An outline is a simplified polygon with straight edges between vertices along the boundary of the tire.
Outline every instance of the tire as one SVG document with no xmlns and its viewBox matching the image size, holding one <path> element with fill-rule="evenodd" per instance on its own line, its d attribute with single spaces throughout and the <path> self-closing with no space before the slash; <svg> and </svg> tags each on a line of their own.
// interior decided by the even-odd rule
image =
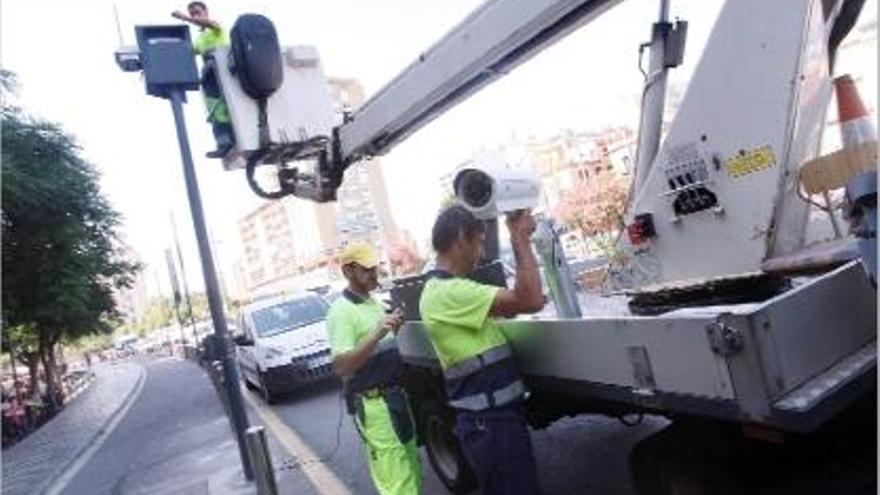
<svg viewBox="0 0 880 495">
<path fill-rule="evenodd" d="M 269 405 L 277 403 L 277 394 L 273 391 L 271 389 L 268 384 L 264 373 L 260 373 L 260 382 L 259 387 L 260 393 L 264 401 Z"/>
<path fill-rule="evenodd" d="M 720 445 L 726 440 L 721 435 L 715 436 L 710 432 L 700 436 L 686 429 L 680 429 L 674 424 L 648 437 L 637 444 L 630 457 L 631 478 L 637 495 L 750 495 L 756 493 L 749 485 L 739 464 L 720 458 L 712 447 L 713 441 Z"/>
<path fill-rule="evenodd" d="M 433 469 L 439 478 L 450 492 L 456 495 L 463 495 L 471 492 L 479 486 L 468 462 L 464 456 L 458 440 L 453 431 L 455 420 L 455 414 L 453 410 L 435 401 L 429 401 L 422 404 L 421 412 L 424 446 Z"/>
<path fill-rule="evenodd" d="M 240 362 L 236 362 L 238 368 L 238 372 L 239 376 L 244 383 L 247 390 L 252 391 L 256 391 L 259 387 L 255 384 L 250 381 L 242 366 Z"/>
</svg>

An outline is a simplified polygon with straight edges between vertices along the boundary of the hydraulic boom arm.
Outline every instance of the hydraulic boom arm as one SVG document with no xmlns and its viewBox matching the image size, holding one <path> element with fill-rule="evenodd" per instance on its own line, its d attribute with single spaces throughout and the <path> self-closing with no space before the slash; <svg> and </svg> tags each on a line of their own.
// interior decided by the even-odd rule
<svg viewBox="0 0 880 495">
<path fill-rule="evenodd" d="M 287 159 L 317 158 L 318 164 L 314 177 L 291 169 L 282 169 L 279 178 L 282 190 L 277 195 L 292 194 L 299 197 L 319 201 L 334 201 L 345 169 L 351 164 L 363 158 L 383 154 L 435 118 L 579 27 L 594 19 L 623 0 L 488 0 L 353 113 L 345 116 L 345 121 L 333 130 L 333 135 L 324 148 L 316 153 L 314 147 L 304 147 L 298 152 L 282 154 Z M 250 178 L 257 163 L 250 163 L 248 173 Z"/>
<path fill-rule="evenodd" d="M 475 11 L 355 112 L 350 120 L 339 128 L 341 160 L 346 163 L 371 155 L 380 155 L 435 118 L 577 28 L 597 17 L 622 0 L 490 0 Z"/>
</svg>

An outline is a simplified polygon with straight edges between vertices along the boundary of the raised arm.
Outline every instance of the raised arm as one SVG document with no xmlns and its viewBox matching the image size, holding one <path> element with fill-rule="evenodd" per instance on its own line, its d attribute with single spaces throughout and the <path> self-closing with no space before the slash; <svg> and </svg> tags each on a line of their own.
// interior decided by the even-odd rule
<svg viewBox="0 0 880 495">
<path fill-rule="evenodd" d="M 192 17 L 183 12 L 179 10 L 174 12 L 170 15 L 175 18 L 198 26 L 204 28 L 215 30 L 220 30 L 221 26 L 217 22 L 212 20 L 208 18 L 198 18 Z"/>
<path fill-rule="evenodd" d="M 545 302 L 541 288 L 539 270 L 537 260 L 532 250 L 530 238 L 536 227 L 535 218 L 527 211 L 518 211 L 508 215 L 506 221 L 514 254 L 516 267 L 516 277 L 513 290 L 503 289 L 499 290 L 494 300 L 490 313 L 494 316 L 512 317 L 524 313 L 534 313 L 543 309 Z"/>
</svg>

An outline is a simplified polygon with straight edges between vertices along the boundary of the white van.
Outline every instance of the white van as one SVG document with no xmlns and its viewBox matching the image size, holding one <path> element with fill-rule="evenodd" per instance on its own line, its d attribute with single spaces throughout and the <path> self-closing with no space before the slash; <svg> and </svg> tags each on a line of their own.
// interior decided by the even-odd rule
<svg viewBox="0 0 880 495">
<path fill-rule="evenodd" d="M 236 345 L 236 354 L 243 378 L 248 388 L 259 389 L 267 403 L 273 403 L 279 394 L 291 391 L 305 384 L 327 378 L 333 374 L 332 363 L 325 322 L 328 305 L 319 295 L 312 293 L 278 296 L 248 304 L 241 309 L 236 322 L 237 332 L 233 339 Z"/>
</svg>

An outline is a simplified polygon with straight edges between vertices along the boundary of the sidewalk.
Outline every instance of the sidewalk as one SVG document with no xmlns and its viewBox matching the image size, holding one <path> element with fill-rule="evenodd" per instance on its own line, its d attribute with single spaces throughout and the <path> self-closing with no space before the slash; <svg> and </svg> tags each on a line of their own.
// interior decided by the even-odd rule
<svg viewBox="0 0 880 495">
<path fill-rule="evenodd" d="M 94 368 L 96 375 L 95 383 L 69 404 L 60 414 L 29 437 L 3 453 L 2 493 L 13 495 L 37 494 L 42 495 L 253 495 L 256 491 L 255 484 L 243 478 L 237 444 L 221 402 L 206 372 L 193 362 L 176 357 L 122 362 L 116 365 L 101 365 Z M 279 495 L 315 495 L 319 492 L 300 469 L 285 469 L 282 464 L 287 455 L 277 439 L 270 434 L 268 440 L 276 471 Z M 255 411 L 249 410 L 252 423 L 259 424 Z"/>
<path fill-rule="evenodd" d="M 2 488 L 4 494 L 13 495 L 40 494 L 92 445 L 133 396 L 144 378 L 143 367 L 135 362 L 123 362 L 118 364 L 99 363 L 94 366 L 95 382 L 65 407 L 58 415 L 22 441 L 3 452 L 2 461 Z"/>
</svg>

